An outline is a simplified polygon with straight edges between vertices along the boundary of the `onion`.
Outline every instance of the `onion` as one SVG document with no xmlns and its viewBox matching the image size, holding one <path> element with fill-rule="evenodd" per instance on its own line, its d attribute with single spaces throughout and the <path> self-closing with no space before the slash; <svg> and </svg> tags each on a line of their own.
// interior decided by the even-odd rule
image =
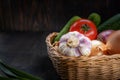
<svg viewBox="0 0 120 80">
<path fill-rule="evenodd" d="M 115 30 L 106 30 L 98 34 L 97 39 L 103 42 L 104 43 L 106 43 L 107 39 L 114 31 Z"/>
<path fill-rule="evenodd" d="M 93 56 L 102 55 L 105 48 L 105 44 L 102 42 L 98 40 L 92 40 L 92 48 L 90 56 Z"/>
<path fill-rule="evenodd" d="M 119 53 L 120 55 L 120 30 L 116 30 L 118 31 L 113 32 L 108 38 L 106 45 L 106 50 L 107 54 L 115 54 Z"/>
</svg>

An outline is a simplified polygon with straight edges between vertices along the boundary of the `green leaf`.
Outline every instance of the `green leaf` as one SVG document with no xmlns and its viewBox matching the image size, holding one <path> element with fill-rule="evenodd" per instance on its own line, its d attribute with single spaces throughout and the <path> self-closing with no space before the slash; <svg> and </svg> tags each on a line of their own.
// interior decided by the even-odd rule
<svg viewBox="0 0 120 80">
<path fill-rule="evenodd" d="M 1 77 L 0 75 L 0 80 L 17 80 L 15 79 L 5 77 Z"/>
<path fill-rule="evenodd" d="M 18 77 L 16 75 L 4 67 L 1 63 L 0 61 L 0 67 L 1 71 L 7 75 L 7 76 L 14 77 Z"/>
<path fill-rule="evenodd" d="M 0 60 L 0 69 L 6 74 L 16 78 L 20 80 L 43 80 L 41 78 L 37 77 L 34 76 L 25 72 L 21 71 L 9 66 L 8 65 L 4 63 Z"/>
<path fill-rule="evenodd" d="M 88 17 L 88 19 L 94 22 L 97 27 L 101 22 L 101 16 L 97 13 L 91 13 Z"/>
</svg>

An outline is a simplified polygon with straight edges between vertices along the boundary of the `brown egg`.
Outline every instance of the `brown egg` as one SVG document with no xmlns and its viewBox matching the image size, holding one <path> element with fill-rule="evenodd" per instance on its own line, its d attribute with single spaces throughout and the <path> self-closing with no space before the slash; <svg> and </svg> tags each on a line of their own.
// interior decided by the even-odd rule
<svg viewBox="0 0 120 80">
<path fill-rule="evenodd" d="M 119 53 L 120 55 L 120 30 L 118 30 L 114 32 L 108 37 L 106 45 L 106 53 L 109 54 L 118 54 Z"/>
<path fill-rule="evenodd" d="M 103 53 L 104 48 L 105 50 L 105 44 L 102 42 L 98 40 L 92 40 L 92 47 L 90 56 L 96 56 L 104 54 Z"/>
</svg>

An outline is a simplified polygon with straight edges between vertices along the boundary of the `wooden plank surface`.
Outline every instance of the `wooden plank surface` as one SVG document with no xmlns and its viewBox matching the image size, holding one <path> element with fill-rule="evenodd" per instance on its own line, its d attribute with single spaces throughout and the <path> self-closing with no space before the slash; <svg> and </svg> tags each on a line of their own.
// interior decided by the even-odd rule
<svg viewBox="0 0 120 80">
<path fill-rule="evenodd" d="M 0 0 L 0 30 L 3 31 L 59 31 L 70 18 L 75 15 L 78 15 L 82 17 L 87 18 L 90 13 L 94 12 L 98 12 L 101 16 L 103 21 L 112 16 L 120 12 L 120 5 L 119 7 L 120 0 L 83 0 L 46 0 Z"/>
</svg>

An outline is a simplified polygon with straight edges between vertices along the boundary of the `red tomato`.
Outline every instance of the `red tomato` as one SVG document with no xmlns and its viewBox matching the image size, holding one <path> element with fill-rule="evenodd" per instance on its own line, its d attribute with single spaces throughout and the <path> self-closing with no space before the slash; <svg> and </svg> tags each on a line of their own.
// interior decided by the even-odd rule
<svg viewBox="0 0 120 80">
<path fill-rule="evenodd" d="M 71 31 L 78 31 L 78 32 L 83 34 L 92 40 L 96 38 L 97 34 L 97 29 L 95 24 L 91 21 L 87 19 L 80 19 L 78 20 L 74 23 L 71 25 L 70 30 Z"/>
</svg>

